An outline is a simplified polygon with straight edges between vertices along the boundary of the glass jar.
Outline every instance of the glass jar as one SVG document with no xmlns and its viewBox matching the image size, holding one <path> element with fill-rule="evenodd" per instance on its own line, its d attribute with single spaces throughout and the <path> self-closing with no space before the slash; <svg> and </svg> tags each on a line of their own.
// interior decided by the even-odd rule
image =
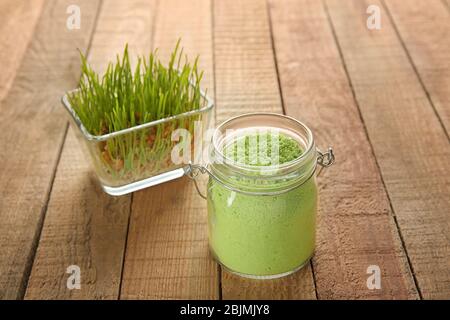
<svg viewBox="0 0 450 320">
<path fill-rule="evenodd" d="M 82 146 L 86 156 L 90 158 L 96 175 L 103 190 L 110 195 L 119 196 L 182 177 L 185 173 L 185 163 L 176 164 L 172 161 L 171 152 L 176 142 L 172 140 L 171 133 L 178 129 L 185 129 L 192 137 L 195 131 L 205 132 L 210 127 L 214 102 L 201 90 L 202 105 L 199 109 L 145 123 L 118 131 L 101 135 L 91 135 L 83 124 L 69 101 L 69 94 L 77 93 L 78 89 L 66 93 L 62 98 L 62 104 L 68 112 L 70 121 L 75 129 L 75 133 Z M 202 156 L 203 150 L 191 148 L 190 156 L 197 163 Z"/>
<path fill-rule="evenodd" d="M 207 199 L 209 242 L 210 248 L 217 261 L 228 270 L 241 276 L 255 278 L 276 278 L 290 274 L 302 268 L 312 257 L 315 246 L 316 220 L 318 201 L 318 193 L 315 175 L 317 164 L 330 165 L 334 159 L 332 149 L 325 155 L 317 151 L 311 130 L 297 120 L 283 115 L 267 113 L 254 113 L 239 116 L 226 121 L 216 129 L 212 139 L 210 164 L 209 169 L 204 168 L 210 175 L 207 188 Z M 263 130 L 271 130 L 295 140 L 302 151 L 301 155 L 289 162 L 264 166 L 238 162 L 226 155 L 224 148 L 244 134 Z"/>
</svg>

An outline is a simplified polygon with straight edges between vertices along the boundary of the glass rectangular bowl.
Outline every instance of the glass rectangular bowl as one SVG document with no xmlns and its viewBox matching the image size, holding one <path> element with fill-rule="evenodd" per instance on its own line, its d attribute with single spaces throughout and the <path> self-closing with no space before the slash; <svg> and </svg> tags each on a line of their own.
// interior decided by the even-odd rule
<svg viewBox="0 0 450 320">
<path fill-rule="evenodd" d="M 176 164 L 171 160 L 171 153 L 174 145 L 180 143 L 171 139 L 172 132 L 177 129 L 185 129 L 189 131 L 191 139 L 191 153 L 190 158 L 193 163 L 201 163 L 204 147 L 198 148 L 194 147 L 194 131 L 204 133 L 210 128 L 212 120 L 213 101 L 202 91 L 202 108 L 177 115 L 139 125 L 126 129 L 98 136 L 90 134 L 84 126 L 69 102 L 68 95 L 79 90 L 77 89 L 65 94 L 62 98 L 62 103 L 70 116 L 70 121 L 74 127 L 78 138 L 83 146 L 84 151 L 91 160 L 92 165 L 101 186 L 106 193 L 115 196 L 119 196 L 175 179 L 182 177 L 185 172 L 186 163 Z M 204 139 L 201 137 L 195 137 L 195 139 Z"/>
</svg>

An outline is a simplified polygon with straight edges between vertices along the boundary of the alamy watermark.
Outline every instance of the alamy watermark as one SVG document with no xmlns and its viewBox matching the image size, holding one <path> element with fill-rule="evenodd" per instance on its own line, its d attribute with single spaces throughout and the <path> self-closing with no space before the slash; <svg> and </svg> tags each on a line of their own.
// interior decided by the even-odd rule
<svg viewBox="0 0 450 320">
<path fill-rule="evenodd" d="M 367 28 L 370 30 L 380 30 L 381 28 L 381 11 L 379 6 L 375 5 L 369 5 L 367 8 L 366 13 L 370 15 L 367 19 L 366 24 Z"/>
<path fill-rule="evenodd" d="M 377 289 L 377 290 L 381 289 L 381 271 L 379 266 L 377 265 L 371 265 L 367 267 L 366 273 L 370 275 L 367 279 L 366 283 L 367 287 L 369 290 L 373 290 Z"/>
<path fill-rule="evenodd" d="M 66 13 L 69 14 L 68 18 L 66 20 L 66 26 L 68 30 L 77 30 L 81 28 L 81 10 L 79 6 L 77 5 L 72 4 L 67 7 L 66 12 Z"/>
<path fill-rule="evenodd" d="M 77 290 L 81 289 L 81 271 L 79 266 L 75 265 L 71 265 L 67 267 L 66 271 L 69 275 L 69 276 L 67 280 L 66 285 L 69 290 L 77 289 Z"/>
<path fill-rule="evenodd" d="M 202 121 L 195 121 L 193 133 L 184 128 L 179 128 L 174 130 L 171 135 L 171 140 L 177 143 L 172 147 L 171 154 L 171 162 L 176 165 L 194 163 L 224 163 L 235 164 L 237 163 L 251 165 L 263 164 L 272 166 L 276 166 L 280 164 L 280 130 L 276 128 L 255 127 L 250 130 L 238 130 L 229 129 L 222 133 L 218 133 L 213 129 L 209 129 L 203 132 Z M 216 134 L 214 141 L 212 143 L 212 137 Z"/>
</svg>

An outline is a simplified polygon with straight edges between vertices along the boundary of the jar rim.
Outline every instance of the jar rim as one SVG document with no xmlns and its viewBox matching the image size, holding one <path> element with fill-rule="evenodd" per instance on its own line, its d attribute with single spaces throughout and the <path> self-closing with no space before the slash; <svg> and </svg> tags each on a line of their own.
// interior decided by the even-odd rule
<svg viewBox="0 0 450 320">
<path fill-rule="evenodd" d="M 236 168 L 237 169 L 248 171 L 256 170 L 260 172 L 263 171 L 273 172 L 275 170 L 285 170 L 291 167 L 295 168 L 296 167 L 310 157 L 311 151 L 314 147 L 314 138 L 311 130 L 302 122 L 290 116 L 282 114 L 266 112 L 256 112 L 252 113 L 246 113 L 230 118 L 222 123 L 215 129 L 212 140 L 212 144 L 215 152 L 221 160 L 223 159 L 225 164 Z M 224 128 L 231 123 L 244 118 L 254 117 L 256 116 L 265 116 L 283 119 L 284 120 L 288 120 L 301 127 L 306 133 L 306 146 L 301 155 L 294 159 L 285 163 L 265 166 L 261 166 L 242 163 L 238 163 L 225 155 L 222 151 L 221 145 L 219 145 L 219 139 Z"/>
</svg>

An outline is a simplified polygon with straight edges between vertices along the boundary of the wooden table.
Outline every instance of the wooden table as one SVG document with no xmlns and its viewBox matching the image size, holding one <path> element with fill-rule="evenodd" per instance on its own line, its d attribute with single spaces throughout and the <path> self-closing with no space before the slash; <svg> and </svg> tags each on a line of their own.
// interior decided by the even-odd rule
<svg viewBox="0 0 450 320">
<path fill-rule="evenodd" d="M 0 4 L 0 163 L 0 298 L 24 299 L 241 299 L 421 299 L 450 298 L 450 5 L 448 0 L 372 0 L 368 1 L 346 0 L 193 0 L 75 0 L 3 0 Z M 245 112 L 266 111 L 285 113 L 303 121 L 313 129 L 320 147 L 334 146 L 337 163 L 319 176 L 320 204 L 316 253 L 311 264 L 292 276 L 272 281 L 243 280 L 220 269 L 208 253 L 206 219 L 206 205 L 188 179 L 181 179 L 121 197 L 110 197 L 103 193 L 93 178 L 59 100 L 64 91 L 76 87 L 80 74 L 78 48 L 87 54 L 91 63 L 100 71 L 128 42 L 133 53 L 147 53 L 157 47 L 165 58 L 179 36 L 190 57 L 199 54 L 206 75 L 203 85 L 216 100 L 216 123 Z M 80 30 L 68 28 L 66 24 L 73 12 L 65 12 L 71 4 L 79 5 L 81 16 Z M 68 290 L 67 284 L 71 264 L 80 267 L 81 289 Z M 367 284 L 372 264 L 380 267 L 381 289 L 368 289 Z M 381 29 L 368 29 L 367 20 L 372 13 L 374 4 L 380 9 Z"/>
</svg>

